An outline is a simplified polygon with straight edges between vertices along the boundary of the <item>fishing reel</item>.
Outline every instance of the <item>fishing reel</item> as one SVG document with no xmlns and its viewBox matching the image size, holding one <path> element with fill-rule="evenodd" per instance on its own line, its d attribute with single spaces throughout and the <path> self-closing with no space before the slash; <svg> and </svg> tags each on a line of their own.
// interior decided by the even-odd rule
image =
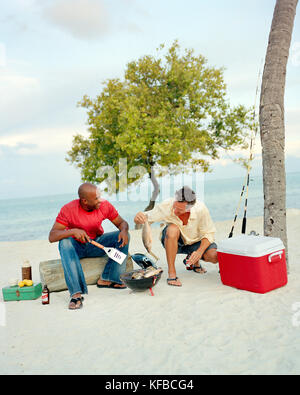
<svg viewBox="0 0 300 395">
<path fill-rule="evenodd" d="M 147 256 L 145 254 L 137 253 L 132 255 L 131 256 L 132 260 L 143 269 L 147 269 L 148 267 L 153 266 L 156 270 L 157 268 L 157 267 L 153 261 Z"/>
</svg>

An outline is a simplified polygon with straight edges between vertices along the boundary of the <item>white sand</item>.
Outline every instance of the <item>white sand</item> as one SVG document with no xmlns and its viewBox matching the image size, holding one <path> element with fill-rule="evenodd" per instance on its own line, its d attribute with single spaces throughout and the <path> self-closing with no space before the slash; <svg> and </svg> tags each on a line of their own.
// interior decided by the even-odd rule
<svg viewBox="0 0 300 395">
<path fill-rule="evenodd" d="M 166 285 L 167 267 L 164 251 L 158 239 L 158 230 L 153 231 L 155 240 L 153 251 L 161 257 L 160 264 L 164 271 L 162 279 L 154 289 L 154 298 L 148 293 L 134 293 L 129 290 L 105 290 L 89 285 L 89 295 L 85 296 L 84 309 L 73 312 L 67 309 L 69 292 L 51 293 L 51 305 L 42 306 L 41 300 L 3 303 L 1 294 L 0 307 L 6 309 L 6 326 L 0 326 L 0 374 L 123 374 L 127 375 L 142 374 L 300 374 L 300 318 L 300 210 L 288 210 L 289 259 L 290 267 L 289 282 L 287 286 L 263 295 L 239 290 L 221 284 L 217 266 L 209 263 L 204 264 L 208 271 L 205 275 L 186 271 L 182 263 L 183 255 L 177 257 L 177 273 L 183 283 L 182 289 Z M 40 261 L 59 257 L 57 244 L 50 245 L 47 241 L 29 241 L 25 242 L 0 242 L 0 287 L 7 286 L 9 278 L 20 277 L 22 259 L 30 259 L 33 267 L 33 280 L 39 281 L 38 265 Z M 139 231 L 131 231 L 132 240 L 130 252 L 145 252 Z M 217 223 L 217 241 L 228 237 L 232 221 Z M 262 234 L 262 218 L 249 218 L 247 231 L 254 229 Z M 241 231 L 240 220 L 236 228 L 236 235 Z M 292 307 L 298 308 L 299 315 Z"/>
</svg>

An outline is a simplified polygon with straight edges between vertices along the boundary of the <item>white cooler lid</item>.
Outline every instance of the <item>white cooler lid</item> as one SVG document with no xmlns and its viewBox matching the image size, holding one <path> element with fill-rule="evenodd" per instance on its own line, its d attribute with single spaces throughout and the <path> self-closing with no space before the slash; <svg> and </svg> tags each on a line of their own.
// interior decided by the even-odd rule
<svg viewBox="0 0 300 395">
<path fill-rule="evenodd" d="M 218 247 L 217 251 L 229 254 L 246 256 L 253 257 L 257 257 L 264 256 L 273 252 L 275 252 L 285 248 L 283 242 L 278 238 L 268 237 L 264 236 L 244 235 L 234 237 L 230 238 L 218 242 Z"/>
</svg>

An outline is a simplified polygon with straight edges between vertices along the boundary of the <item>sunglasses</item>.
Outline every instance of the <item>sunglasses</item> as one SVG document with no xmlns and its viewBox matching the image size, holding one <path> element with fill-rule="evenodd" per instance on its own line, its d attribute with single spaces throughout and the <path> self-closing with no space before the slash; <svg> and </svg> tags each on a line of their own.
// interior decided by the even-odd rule
<svg viewBox="0 0 300 395">
<path fill-rule="evenodd" d="M 191 209 L 195 204 L 196 203 L 189 203 L 184 207 L 186 208 L 184 208 L 185 212 L 189 212 Z M 175 202 L 180 204 L 185 202 L 180 202 L 177 201 Z M 182 209 L 183 207 L 177 206 L 177 208 Z"/>
</svg>

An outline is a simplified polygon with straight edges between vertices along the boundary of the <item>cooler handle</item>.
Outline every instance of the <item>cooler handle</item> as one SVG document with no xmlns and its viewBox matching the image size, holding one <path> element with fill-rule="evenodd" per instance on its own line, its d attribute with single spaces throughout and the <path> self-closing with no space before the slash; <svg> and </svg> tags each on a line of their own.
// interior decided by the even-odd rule
<svg viewBox="0 0 300 395">
<path fill-rule="evenodd" d="M 276 262 L 280 261 L 283 254 L 283 250 L 276 252 L 270 255 L 269 255 L 268 259 L 269 263 Z M 276 259 L 272 259 L 274 260 L 271 259 L 275 257 L 280 257 Z"/>
</svg>

